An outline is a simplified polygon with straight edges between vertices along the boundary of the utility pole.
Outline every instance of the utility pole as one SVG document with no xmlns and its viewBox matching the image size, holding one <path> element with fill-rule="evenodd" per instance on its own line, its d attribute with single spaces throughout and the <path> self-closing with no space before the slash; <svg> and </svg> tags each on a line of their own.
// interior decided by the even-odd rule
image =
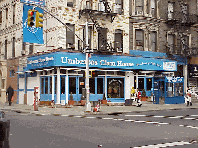
<svg viewBox="0 0 198 148">
<path fill-rule="evenodd" d="M 88 112 L 92 111 L 91 110 L 91 105 L 89 101 L 90 90 L 89 85 L 89 59 L 88 46 L 89 48 L 88 39 L 88 23 L 86 20 L 85 26 L 86 42 L 85 47 L 86 61 L 86 73 L 85 71 L 86 75 L 86 107 L 85 111 Z"/>
</svg>

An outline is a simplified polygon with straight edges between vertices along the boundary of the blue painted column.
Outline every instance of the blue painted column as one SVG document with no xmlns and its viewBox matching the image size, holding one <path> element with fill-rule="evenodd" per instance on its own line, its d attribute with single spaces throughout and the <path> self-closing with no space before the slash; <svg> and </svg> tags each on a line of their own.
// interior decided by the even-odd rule
<svg viewBox="0 0 198 148">
<path fill-rule="evenodd" d="M 57 89 L 57 93 L 56 104 L 60 104 L 60 92 L 61 94 L 60 89 L 60 69 L 61 68 L 57 67 L 57 87 L 56 85 Z"/>
<path fill-rule="evenodd" d="M 68 75 L 68 70 L 66 70 L 66 83 L 65 81 L 66 89 L 66 94 L 65 92 L 66 96 L 66 104 L 68 104 L 69 90 L 69 88 L 68 83 L 69 85 L 68 80 L 69 80 Z"/>
</svg>

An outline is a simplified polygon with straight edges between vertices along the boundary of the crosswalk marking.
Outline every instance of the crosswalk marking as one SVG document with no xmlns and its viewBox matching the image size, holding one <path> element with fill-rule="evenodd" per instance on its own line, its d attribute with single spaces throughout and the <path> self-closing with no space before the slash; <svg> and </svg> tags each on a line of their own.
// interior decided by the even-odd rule
<svg viewBox="0 0 198 148">
<path fill-rule="evenodd" d="M 145 115 L 124 115 L 127 116 L 147 116 Z"/>
</svg>

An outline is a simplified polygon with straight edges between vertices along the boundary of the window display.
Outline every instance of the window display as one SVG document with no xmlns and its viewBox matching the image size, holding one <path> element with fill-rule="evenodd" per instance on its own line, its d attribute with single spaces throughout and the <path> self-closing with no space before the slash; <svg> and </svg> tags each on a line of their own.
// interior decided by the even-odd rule
<svg viewBox="0 0 198 148">
<path fill-rule="evenodd" d="M 110 98 L 124 98 L 124 78 L 108 78 L 107 81 L 107 90 L 108 88 L 107 93 L 107 97 Z"/>
</svg>

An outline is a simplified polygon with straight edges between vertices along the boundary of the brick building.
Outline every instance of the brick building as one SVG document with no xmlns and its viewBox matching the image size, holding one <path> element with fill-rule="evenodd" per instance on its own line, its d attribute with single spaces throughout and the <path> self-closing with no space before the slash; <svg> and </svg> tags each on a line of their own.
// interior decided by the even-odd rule
<svg viewBox="0 0 198 148">
<path fill-rule="evenodd" d="M 138 70 L 134 70 L 135 76 L 130 84 L 130 88 L 132 86 L 144 88 L 146 79 L 137 79 L 138 75 L 142 77 L 156 74 L 160 74 L 176 76 L 184 76 L 185 80 L 184 85 L 184 89 L 186 89 L 188 76 L 187 67 L 187 62 L 190 62 L 191 57 L 197 56 L 197 48 L 198 44 L 197 33 L 197 28 L 198 0 L 184 0 L 180 2 L 176 0 L 109 0 L 105 1 L 71 0 L 45 0 L 47 10 L 62 21 L 83 40 L 85 37 L 85 28 L 83 26 L 88 19 L 89 25 L 89 48 L 94 50 L 95 53 L 125 55 L 147 58 L 150 57 L 158 59 L 169 59 L 177 61 L 177 71 L 174 72 L 162 73 L 158 71 Z M 23 31 L 22 27 L 23 5 L 19 0 L 2 0 L 0 3 L 0 28 L 1 70 L 1 86 L 1 101 L 5 102 L 5 90 L 10 83 L 9 77 L 12 72 L 12 66 L 17 67 L 19 69 L 14 68 L 15 72 L 22 71 L 27 65 L 26 58 L 34 55 L 53 51 L 53 49 L 67 49 L 68 51 L 72 51 L 76 50 L 81 52 L 85 46 L 85 44 L 67 28 L 64 26 L 54 18 L 48 14 L 44 14 L 44 19 L 43 26 L 44 30 L 43 34 L 44 40 L 44 45 L 23 42 Z M 17 78 L 19 73 L 15 73 L 13 79 Z M 16 91 L 20 89 L 19 86 L 14 86 Z M 15 61 L 15 66 L 11 61 Z M 18 59 L 18 63 L 14 60 Z"/>
</svg>

